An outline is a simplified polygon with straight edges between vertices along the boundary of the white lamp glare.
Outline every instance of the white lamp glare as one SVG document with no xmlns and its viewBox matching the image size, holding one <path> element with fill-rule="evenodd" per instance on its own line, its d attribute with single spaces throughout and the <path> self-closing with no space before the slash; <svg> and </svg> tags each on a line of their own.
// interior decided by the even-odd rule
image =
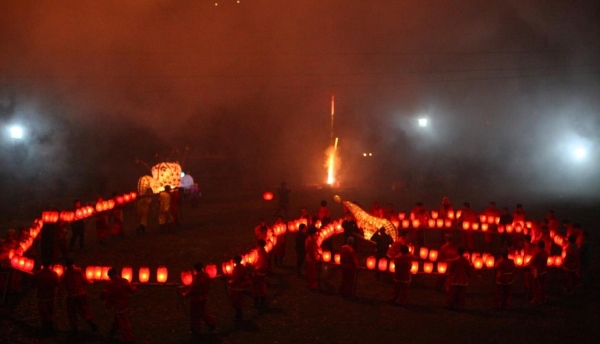
<svg viewBox="0 0 600 344">
<path fill-rule="evenodd" d="M 428 123 L 428 119 L 426 118 L 419 118 L 418 121 L 420 127 L 426 127 Z"/>
<path fill-rule="evenodd" d="M 12 139 L 22 139 L 23 137 L 23 128 L 15 125 L 16 126 L 11 126 L 9 129 L 10 134 Z"/>
</svg>

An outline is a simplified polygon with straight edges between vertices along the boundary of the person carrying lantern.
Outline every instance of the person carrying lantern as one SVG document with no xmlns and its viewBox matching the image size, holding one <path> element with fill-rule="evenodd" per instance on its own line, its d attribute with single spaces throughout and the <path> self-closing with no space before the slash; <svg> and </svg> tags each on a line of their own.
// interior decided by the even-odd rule
<svg viewBox="0 0 600 344">
<path fill-rule="evenodd" d="M 478 221 L 476 213 L 470 208 L 470 204 L 468 202 L 464 202 L 460 217 L 457 220 L 460 224 L 465 223 L 470 223 L 469 229 L 461 231 L 461 245 L 465 247 L 470 251 L 474 249 L 473 236 L 473 231 L 471 228 L 472 224 L 476 223 Z"/>
<path fill-rule="evenodd" d="M 109 221 L 107 215 L 105 211 L 95 212 L 95 216 L 96 222 L 95 220 L 97 238 L 97 242 L 101 244 L 105 244 L 110 231 Z M 97 204 L 103 202 L 103 198 L 99 197 L 97 199 Z"/>
<path fill-rule="evenodd" d="M 495 225 L 495 218 L 500 216 L 501 212 L 497 209 L 496 204 L 495 202 L 490 202 L 489 206 L 483 211 L 482 215 L 484 215 L 488 218 L 492 217 L 494 219 L 493 223 L 491 227 L 496 228 Z M 492 244 L 493 238 L 492 228 L 489 228 L 484 234 L 484 242 L 489 249 Z M 488 223 L 490 223 L 489 220 Z"/>
<path fill-rule="evenodd" d="M 129 311 L 129 295 L 136 292 L 137 288 L 131 284 L 128 280 L 119 276 L 117 270 L 114 268 L 109 269 L 107 274 L 110 279 L 110 281 L 103 290 L 100 297 L 102 301 L 104 301 L 107 308 L 113 308 L 115 312 L 115 315 L 113 323 L 109 332 L 109 338 L 111 338 L 120 330 L 122 337 L 126 343 L 132 343 L 136 341 L 129 321 L 127 315 Z"/>
<path fill-rule="evenodd" d="M 514 261 L 508 257 L 508 250 L 504 249 L 502 252 L 501 257 L 496 263 L 495 291 L 494 296 L 493 307 L 497 309 L 505 309 L 509 307 L 512 294 L 512 285 L 515 280 L 515 273 L 516 267 Z"/>
<path fill-rule="evenodd" d="M 85 273 L 79 267 L 75 266 L 73 260 L 70 258 L 65 258 L 65 271 L 60 283 L 59 301 L 60 303 L 65 293 L 66 295 L 66 308 L 68 320 L 72 333 L 74 334 L 78 333 L 78 316 L 83 318 L 89 325 L 93 332 L 96 332 L 98 328 L 96 324 L 93 320 L 93 316 L 87 303 L 87 297 L 86 286 L 93 283 L 87 279 Z"/>
<path fill-rule="evenodd" d="M 181 224 L 180 218 L 180 214 L 182 199 L 180 188 L 175 187 L 170 195 L 170 209 L 174 225 L 177 228 L 179 228 Z"/>
<path fill-rule="evenodd" d="M 468 280 L 470 276 L 470 264 L 468 259 L 463 256 L 466 250 L 462 247 L 458 249 L 458 257 L 450 263 L 449 269 L 450 287 L 448 297 L 447 308 L 454 309 L 462 309 L 465 307 L 466 289 L 468 284 Z"/>
<path fill-rule="evenodd" d="M 320 207 L 318 211 L 317 217 L 322 223 L 324 220 L 330 221 L 331 219 L 331 213 L 327 206 L 327 201 L 323 200 L 320 203 Z"/>
<path fill-rule="evenodd" d="M 438 260 L 441 262 L 449 262 L 458 258 L 458 248 L 456 244 L 454 244 L 452 235 L 445 235 L 445 243 L 440 247 L 439 252 Z M 449 291 L 449 275 L 445 274 L 439 274 L 437 279 L 436 286 L 437 291 Z"/>
<path fill-rule="evenodd" d="M 241 322 L 243 318 L 244 291 L 250 283 L 248 276 L 246 267 L 242 265 L 242 255 L 236 255 L 233 260 L 234 260 L 234 267 L 230 278 L 228 282 L 229 288 L 229 293 L 231 304 L 235 311 L 234 321 Z"/>
<path fill-rule="evenodd" d="M 266 221 L 264 218 L 260 218 L 262 219 L 259 219 L 259 223 L 254 229 L 254 233 L 256 237 L 256 240 L 262 240 L 267 241 L 269 237 L 270 231 L 269 227 L 266 225 Z"/>
<path fill-rule="evenodd" d="M 316 234 L 317 230 L 315 226 L 312 225 L 308 227 L 307 236 L 305 243 L 306 259 L 306 283 L 308 288 L 312 290 L 318 290 L 318 283 L 317 278 L 319 258 L 319 248 L 317 243 Z"/>
<path fill-rule="evenodd" d="M 266 243 L 262 238 L 257 241 L 258 246 L 257 251 L 257 258 L 253 265 L 252 274 L 252 292 L 254 299 L 254 307 L 265 307 L 267 302 L 267 275 L 269 267 L 269 256 L 265 249 Z"/>
<path fill-rule="evenodd" d="M 42 333 L 46 335 L 52 335 L 56 332 L 53 323 L 54 305 L 56 297 L 56 293 L 60 283 L 58 274 L 50 268 L 50 261 L 44 261 L 42 268 L 35 276 L 33 285 L 37 290 L 38 309 L 40 317 L 42 329 Z"/>
<path fill-rule="evenodd" d="M 148 216 L 150 212 L 150 206 L 152 202 L 152 196 L 153 194 L 152 189 L 149 188 L 145 190 L 144 195 L 138 198 L 136 205 L 136 212 L 139 220 L 139 224 L 136 230 L 136 234 L 145 234 L 148 222 Z"/>
<path fill-rule="evenodd" d="M 203 322 L 208 326 L 209 332 L 214 331 L 216 324 L 215 317 L 206 311 L 206 304 L 210 286 L 211 279 L 207 272 L 205 272 L 203 263 L 196 263 L 194 266 L 195 274 L 190 288 L 183 293 L 182 296 L 190 299 L 190 334 L 197 334 L 201 333 L 201 323 Z"/>
<path fill-rule="evenodd" d="M 418 226 L 413 233 L 413 237 L 415 242 L 418 246 L 423 246 L 425 243 L 424 231 L 423 229 L 427 224 L 428 218 L 429 220 L 429 215 L 428 211 L 424 208 L 424 204 L 421 202 L 417 202 L 413 208 L 410 212 L 410 216 L 411 220 L 418 220 Z"/>
<path fill-rule="evenodd" d="M 353 296 L 354 292 L 354 287 L 356 280 L 359 268 L 358 258 L 355 250 L 353 246 L 355 238 L 349 236 L 346 244 L 341 247 L 340 254 L 340 262 L 342 270 L 342 275 L 340 288 L 339 290 L 342 297 L 349 297 Z"/>
<path fill-rule="evenodd" d="M 164 187 L 164 191 L 160 192 L 159 197 L 159 216 L 158 214 L 159 229 L 161 233 L 165 233 L 169 227 L 173 225 L 173 219 L 172 214 L 170 210 L 171 202 L 171 198 L 170 194 L 171 188 L 168 184 Z"/>
<path fill-rule="evenodd" d="M 286 224 L 284 221 L 282 216 L 278 216 L 273 226 L 274 228 L 281 227 L 285 229 L 283 233 L 278 236 L 275 244 L 272 250 L 272 254 L 274 259 L 274 265 L 278 267 L 283 265 L 283 260 L 285 255 L 286 241 L 287 231 Z"/>
<path fill-rule="evenodd" d="M 531 260 L 529 264 L 533 278 L 532 282 L 533 292 L 533 296 L 532 303 L 535 304 L 546 302 L 547 298 L 545 291 L 546 287 L 546 278 L 547 270 L 548 254 L 545 248 L 545 241 L 538 241 L 537 246 L 538 250 L 535 254 Z"/>
<path fill-rule="evenodd" d="M 394 242 L 394 241 L 390 235 L 386 233 L 385 227 L 381 227 L 371 238 L 371 241 L 375 242 L 376 246 L 375 255 L 378 261 L 382 259 L 387 257 L 387 252 Z M 381 280 L 382 274 L 380 271 L 376 271 L 376 278 Z"/>
<path fill-rule="evenodd" d="M 394 258 L 395 270 L 393 279 L 394 285 L 391 293 L 387 300 L 389 303 L 397 303 L 403 306 L 407 304 L 410 290 L 410 285 L 412 278 L 411 267 L 412 269 L 412 262 L 415 258 L 409 251 L 408 245 L 402 245 L 400 249 L 400 253 Z"/>
</svg>

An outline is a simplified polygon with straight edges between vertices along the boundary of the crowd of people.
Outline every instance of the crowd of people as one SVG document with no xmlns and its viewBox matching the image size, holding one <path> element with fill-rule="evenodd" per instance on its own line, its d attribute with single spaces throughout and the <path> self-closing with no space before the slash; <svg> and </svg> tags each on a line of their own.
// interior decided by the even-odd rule
<svg viewBox="0 0 600 344">
<path fill-rule="evenodd" d="M 421 202 L 416 204 L 407 216 L 423 225 L 410 229 L 398 229 L 395 240 L 382 228 L 370 238 L 364 238 L 362 230 L 351 212 L 346 207 L 342 223 L 344 244 L 337 250 L 330 236 L 319 245 L 318 232 L 332 221 L 327 202 L 323 200 L 313 217 L 306 208 L 301 208 L 299 229 L 294 238 L 297 278 L 306 278 L 306 288 L 314 291 L 319 289 L 318 277 L 324 251 L 338 252 L 341 277 L 339 292 L 343 298 L 354 297 L 359 269 L 359 253 L 372 243 L 376 259 L 385 258 L 394 263 L 395 270 L 387 280 L 391 283 L 390 293 L 386 300 L 394 304 L 405 305 L 409 303 L 410 288 L 413 277 L 413 262 L 420 259 L 411 252 L 424 245 L 428 238 L 426 224 L 432 212 L 427 211 Z M 553 248 L 550 232 L 564 234 L 568 241 L 564 248 L 563 268 L 565 276 L 565 293 L 572 294 L 580 283 L 585 289 L 589 280 L 590 255 L 587 232 L 578 225 L 566 220 L 561 224 L 550 210 L 542 221 L 528 220 L 532 223 L 530 233 L 499 233 L 493 229 L 483 234 L 483 244 L 488 248 L 497 248 L 500 253 L 495 265 L 495 288 L 491 302 L 494 308 L 509 308 L 517 269 L 510 252 L 521 251 L 532 257 L 525 267 L 524 282 L 527 298 L 534 304 L 546 303 L 547 262 Z M 85 224 L 80 221 L 71 222 L 72 235 L 67 245 L 66 234 L 49 236 L 54 239 L 52 247 L 42 231 L 42 266 L 35 276 L 39 314 L 44 334 L 54 334 L 53 309 L 57 296 L 60 304 L 65 296 L 68 321 L 73 333 L 78 333 L 78 318 L 82 318 L 94 332 L 98 330 L 86 300 L 86 285 L 90 284 L 83 271 L 74 264 L 68 253 L 78 243 L 82 249 Z M 445 196 L 437 213 L 437 218 L 453 220 L 453 226 L 441 229 L 443 242 L 439 249 L 438 260 L 448 264 L 447 272 L 438 275 L 436 288 L 447 294 L 447 308 L 460 309 L 465 307 L 466 291 L 473 268 L 467 254 L 475 249 L 473 231 L 460 230 L 462 222 L 477 222 L 480 215 L 499 217 L 497 225 L 521 223 L 527 219 L 520 203 L 511 214 L 507 208 L 499 209 L 493 201 L 479 215 L 465 202 L 458 216 L 449 200 Z M 275 222 L 269 226 L 263 218 L 253 230 L 256 241 L 256 258 L 252 263 L 244 262 L 242 255 L 235 255 L 232 273 L 221 277 L 227 280 L 229 298 L 236 323 L 243 320 L 245 294 L 249 292 L 254 300 L 254 307 L 261 309 L 268 306 L 267 279 L 273 268 L 283 266 L 288 232 L 279 236 L 269 253 L 266 248 L 275 226 L 286 226 L 287 207 L 289 190 L 283 183 L 280 194 L 287 198 L 279 204 Z M 128 318 L 129 296 L 137 288 L 121 276 L 115 268 L 107 272 L 110 280 L 100 295 L 107 307 L 115 310 L 114 324 L 108 333 L 112 336 L 119 331 L 127 343 L 135 340 Z M 194 274 L 192 284 L 183 291 L 182 296 L 190 300 L 190 333 L 195 334 L 201 333 L 202 322 L 213 332 L 216 326 L 216 318 L 207 311 L 207 303 L 211 280 L 202 262 L 193 265 Z M 179 201 L 176 194 L 166 188 L 158 197 L 158 221 L 160 232 L 166 232 L 178 225 Z M 124 235 L 122 208 L 116 207 L 111 214 L 96 214 L 97 242 L 102 243 L 110 234 L 117 236 Z M 140 221 L 136 234 L 145 234 L 152 199 L 150 192 L 138 198 L 136 211 Z M 399 223 L 399 215 L 390 203 L 384 208 L 375 202 L 370 211 L 371 215 Z M 2 243 L 3 252 L 17 243 L 20 233 L 10 230 Z M 50 267 L 58 255 L 64 259 L 66 269 L 61 279 Z M 64 226 L 59 223 L 51 227 L 53 233 L 64 230 Z M 460 245 L 456 244 L 454 238 L 460 234 Z M 81 202 L 75 201 L 75 207 L 81 207 Z M 493 240 L 496 234 L 500 240 Z"/>
</svg>

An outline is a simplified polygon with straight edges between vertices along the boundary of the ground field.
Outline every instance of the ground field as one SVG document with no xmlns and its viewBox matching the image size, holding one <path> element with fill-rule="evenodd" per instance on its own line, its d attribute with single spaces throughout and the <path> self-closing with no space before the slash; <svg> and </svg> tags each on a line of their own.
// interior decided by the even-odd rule
<svg viewBox="0 0 600 344">
<path fill-rule="evenodd" d="M 592 291 L 571 296 L 562 295 L 561 288 L 563 281 L 561 271 L 553 270 L 549 276 L 550 302 L 541 306 L 532 306 L 523 298 L 521 276 L 514 289 L 516 293 L 511 310 L 497 311 L 491 309 L 493 275 L 491 271 L 476 272 L 470 280 L 466 310 L 460 312 L 445 310 L 445 294 L 435 291 L 435 276 L 417 275 L 413 280 L 409 306 L 403 308 L 390 305 L 384 301 L 392 287 L 385 277 L 379 281 L 372 271 L 360 271 L 355 298 L 347 300 L 336 294 L 341 275 L 335 266 L 323 265 L 321 273 L 321 292 L 309 292 L 302 281 L 295 276 L 294 234 L 287 237 L 287 247 L 284 267 L 274 268 L 269 280 L 270 307 L 264 311 L 251 308 L 251 298 L 246 299 L 245 320 L 240 326 L 232 322 L 233 314 L 221 280 L 213 280 L 207 309 L 217 317 L 218 327 L 215 333 L 192 339 L 188 333 L 187 306 L 179 301 L 176 286 L 140 286 L 138 293 L 132 297 L 132 313 L 130 317 L 139 343 L 377 343 L 420 342 L 506 343 L 571 342 L 596 343 L 600 338 L 597 327 L 600 322 L 598 311 L 599 305 L 598 280 L 594 275 Z M 87 227 L 86 249 L 73 252 L 77 265 L 144 266 L 154 269 L 159 265 L 169 266 L 169 282 L 179 282 L 179 272 L 190 269 L 195 261 L 219 264 L 236 254 L 248 251 L 254 243 L 253 228 L 259 217 L 266 217 L 270 223 L 276 205 L 262 201 L 259 197 L 237 197 L 222 195 L 218 197 L 209 197 L 195 210 L 186 205 L 183 210 L 184 224 L 181 229 L 167 234 L 157 234 L 157 226 L 152 226 L 146 235 L 138 237 L 134 234 L 135 221 L 131 208 L 126 212 L 127 238 L 112 238 L 107 246 L 99 246 L 94 241 L 94 229 L 91 221 Z M 39 325 L 33 292 L 27 293 L 13 313 L 3 309 L 0 327 L 0 343 L 102 343 L 111 342 L 105 336 L 112 319 L 112 313 L 103 307 L 98 297 L 104 283 L 98 283 L 88 288 L 89 303 L 101 330 L 95 334 L 82 324 L 80 336 L 69 336 L 64 307 L 55 316 L 59 333 L 56 338 L 40 338 L 37 333 Z M 559 204 L 552 205 L 561 218 L 581 219 L 586 229 L 596 229 L 599 222 L 594 207 Z M 307 206 L 314 213 L 321 199 L 331 199 L 331 190 L 305 190 L 292 194 L 291 217 L 297 216 L 301 206 Z M 415 200 L 397 201 L 387 195 L 376 195 L 381 204 L 396 201 L 397 209 L 406 211 Z M 542 214 L 550 205 L 539 203 L 528 206 L 532 213 Z M 349 198 L 369 205 L 375 199 L 355 193 Z M 341 215 L 341 206 L 329 202 L 335 218 Z M 360 253 L 363 260 L 373 249 L 365 243 Z M 438 232 L 427 236 L 432 246 L 439 239 Z M 340 238 L 336 238 L 336 248 L 341 246 Z"/>
</svg>

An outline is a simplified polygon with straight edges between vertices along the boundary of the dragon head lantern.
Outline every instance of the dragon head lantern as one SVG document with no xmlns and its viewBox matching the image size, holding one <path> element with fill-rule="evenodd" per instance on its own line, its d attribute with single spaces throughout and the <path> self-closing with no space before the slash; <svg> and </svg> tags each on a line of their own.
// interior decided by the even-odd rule
<svg viewBox="0 0 600 344">
<path fill-rule="evenodd" d="M 176 162 L 162 162 L 153 166 L 151 169 L 152 176 L 142 176 L 138 182 L 138 190 L 140 194 L 145 194 L 147 189 L 151 189 L 155 194 L 163 191 L 165 186 L 168 185 L 172 187 L 181 187 L 181 174 L 182 170 L 180 164 Z"/>
</svg>

